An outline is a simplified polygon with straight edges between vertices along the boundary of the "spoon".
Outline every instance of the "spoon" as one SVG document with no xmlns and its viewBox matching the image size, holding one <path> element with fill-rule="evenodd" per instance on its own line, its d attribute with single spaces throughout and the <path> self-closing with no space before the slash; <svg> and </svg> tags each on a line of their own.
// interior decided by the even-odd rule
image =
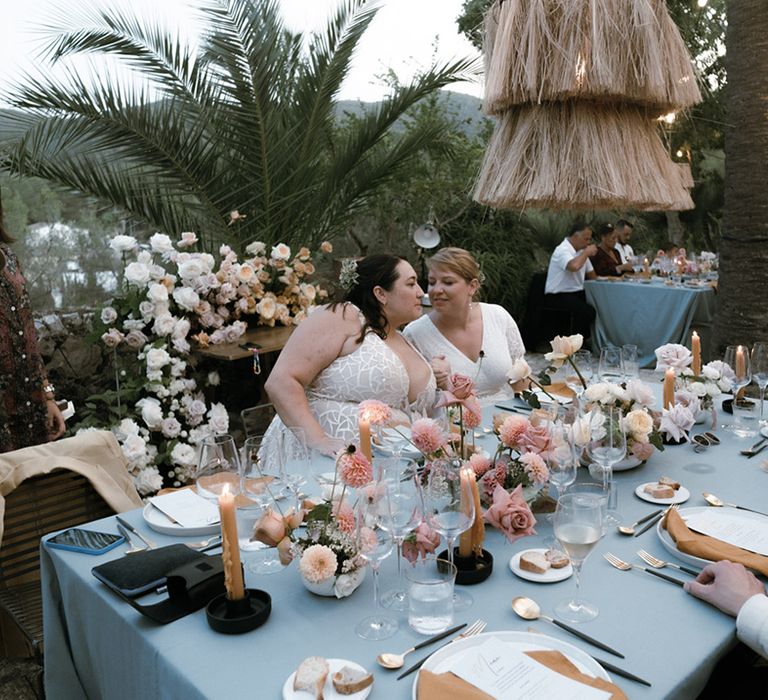
<svg viewBox="0 0 768 700">
<path fill-rule="evenodd" d="M 400 654 L 392 653 L 385 653 L 379 654 L 376 658 L 377 663 L 384 668 L 393 670 L 401 668 L 404 664 L 404 660 L 406 655 L 414 651 L 453 634 L 467 625 L 463 623 L 447 630 L 435 636 L 431 637 L 412 647 Z"/>
<path fill-rule="evenodd" d="M 631 525 L 627 526 L 618 526 L 617 528 L 618 532 L 624 535 L 630 536 L 634 534 L 636 526 L 640 525 L 646 522 L 664 511 L 654 511 L 635 522 Z"/>
<path fill-rule="evenodd" d="M 217 534 L 205 540 L 200 541 L 196 542 L 185 542 L 184 544 L 188 547 L 194 550 L 202 551 L 208 548 L 213 548 L 221 544 L 221 535 Z"/>
<path fill-rule="evenodd" d="M 132 554 L 141 552 L 145 551 L 148 547 L 141 547 L 137 546 L 126 529 L 124 528 L 122 524 L 118 523 L 117 526 L 118 529 L 123 536 L 126 542 L 129 546 L 125 553 L 128 554 Z"/>
<path fill-rule="evenodd" d="M 768 516 L 768 514 L 746 507 L 724 501 L 713 494 L 706 492 L 702 494 L 709 505 L 719 507 L 727 506 L 759 514 Z"/>
<path fill-rule="evenodd" d="M 554 624 L 595 646 L 621 658 L 625 658 L 624 655 L 599 641 L 560 621 L 554 618 L 542 614 L 539 605 L 530 598 L 521 596 L 513 598 L 511 605 L 514 612 L 520 617 L 526 620 L 542 619 Z"/>
</svg>

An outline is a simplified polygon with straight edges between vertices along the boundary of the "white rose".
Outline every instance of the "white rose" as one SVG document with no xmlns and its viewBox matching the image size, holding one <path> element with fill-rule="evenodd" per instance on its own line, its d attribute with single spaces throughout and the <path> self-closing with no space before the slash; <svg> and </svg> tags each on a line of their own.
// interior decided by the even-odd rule
<svg viewBox="0 0 768 700">
<path fill-rule="evenodd" d="M 146 456 L 146 443 L 144 439 L 137 434 L 129 434 L 126 438 L 122 446 L 122 450 L 126 458 L 130 462 L 135 462 L 144 459 Z"/>
<path fill-rule="evenodd" d="M 143 331 L 144 327 L 147 324 L 142 320 L 129 318 L 124 321 L 123 326 L 124 331 Z"/>
<path fill-rule="evenodd" d="M 171 463 L 187 467 L 194 465 L 196 461 L 196 451 L 192 446 L 180 442 L 175 445 L 170 454 Z"/>
<path fill-rule="evenodd" d="M 149 267 L 150 273 L 150 277 L 154 280 L 158 281 L 168 276 L 166 270 L 160 265 L 154 264 L 150 264 Z"/>
<path fill-rule="evenodd" d="M 653 419 L 646 411 L 639 409 L 630 411 L 625 417 L 624 422 L 625 427 L 633 436 L 646 436 L 653 430 Z"/>
<path fill-rule="evenodd" d="M 107 306 L 102 309 L 100 317 L 102 322 L 106 325 L 110 325 L 117 319 L 118 315 L 116 310 L 112 306 Z"/>
<path fill-rule="evenodd" d="M 271 259 L 279 259 L 287 261 L 290 257 L 291 253 L 290 247 L 283 243 L 276 244 L 278 245 L 272 247 L 271 254 Z"/>
<path fill-rule="evenodd" d="M 635 402 L 647 407 L 652 406 L 655 402 L 655 398 L 651 387 L 646 383 L 637 379 L 635 379 L 628 382 L 626 386 L 626 394 L 630 401 Z"/>
<path fill-rule="evenodd" d="M 160 253 L 170 253 L 173 249 L 173 244 L 169 236 L 161 233 L 156 233 L 148 240 L 153 251 Z"/>
<path fill-rule="evenodd" d="M 168 389 L 171 395 L 176 395 L 185 391 L 186 385 L 185 381 L 182 379 L 175 379 L 170 382 Z"/>
<path fill-rule="evenodd" d="M 192 246 L 198 241 L 196 234 L 193 232 L 182 232 L 181 239 L 176 243 L 179 248 Z"/>
<path fill-rule="evenodd" d="M 124 340 L 124 335 L 118 330 L 114 328 L 110 328 L 108 331 L 101 335 L 101 339 L 107 347 L 111 349 L 116 347 Z"/>
<path fill-rule="evenodd" d="M 217 403 L 212 405 L 210 410 L 207 415 L 209 419 L 208 424 L 215 433 L 226 433 L 229 428 L 229 417 L 226 409 L 223 404 Z"/>
<path fill-rule="evenodd" d="M 149 386 L 148 390 L 156 394 L 162 398 L 165 389 L 162 383 L 163 375 L 162 370 L 153 370 L 147 369 L 146 374 L 148 381 L 156 383 L 154 386 Z"/>
<path fill-rule="evenodd" d="M 156 467 L 147 467 L 134 476 L 134 484 L 140 495 L 145 496 L 155 493 L 162 487 L 163 483 L 162 477 Z"/>
<path fill-rule="evenodd" d="M 158 370 L 163 368 L 171 361 L 171 357 L 165 349 L 161 348 L 151 348 L 146 355 L 146 359 L 147 367 L 151 370 Z"/>
<path fill-rule="evenodd" d="M 189 280 L 193 280 L 208 272 L 204 268 L 203 264 L 199 258 L 193 257 L 179 264 L 178 269 L 179 275 L 182 279 Z"/>
<path fill-rule="evenodd" d="M 302 296 L 311 302 L 315 300 L 317 292 L 315 286 L 311 284 L 307 283 L 303 283 L 299 285 L 300 292 Z"/>
<path fill-rule="evenodd" d="M 163 418 L 161 405 L 157 399 L 146 397 L 137 402 L 136 407 L 140 409 L 142 418 L 148 428 L 153 429 L 159 427 L 162 422 Z"/>
<path fill-rule="evenodd" d="M 358 587 L 361 574 L 358 569 L 349 573 L 340 574 L 337 578 L 334 584 L 334 594 L 339 599 L 349 596 Z"/>
<path fill-rule="evenodd" d="M 125 337 L 125 341 L 128 346 L 135 350 L 139 350 L 145 346 L 148 341 L 147 337 L 141 330 L 131 330 Z"/>
<path fill-rule="evenodd" d="M 210 253 L 201 253 L 200 256 L 200 261 L 203 266 L 204 274 L 208 275 L 207 274 L 211 272 L 215 264 L 215 260 Z"/>
<path fill-rule="evenodd" d="M 608 403 L 615 399 L 610 386 L 608 383 L 599 383 L 588 386 L 584 393 L 585 400 L 589 403 Z"/>
<path fill-rule="evenodd" d="M 245 252 L 249 255 L 256 256 L 264 254 L 266 250 L 266 244 L 260 241 L 254 241 L 245 248 Z"/>
<path fill-rule="evenodd" d="M 545 354 L 545 358 L 556 366 L 560 366 L 566 358 L 572 355 L 582 347 L 583 341 L 583 336 L 579 334 L 568 336 L 556 336 L 550 343 L 553 350 L 549 353 Z"/>
<path fill-rule="evenodd" d="M 191 324 L 189 320 L 185 318 L 181 318 L 177 320 L 177 321 L 172 332 L 172 338 L 185 338 L 188 334 L 191 328 Z"/>
<path fill-rule="evenodd" d="M 200 297 L 192 288 L 183 286 L 175 289 L 173 293 L 173 298 L 180 307 L 187 311 L 193 311 L 200 302 Z"/>
<path fill-rule="evenodd" d="M 206 412 L 206 405 L 202 400 L 198 399 L 192 400 L 187 408 L 187 413 L 191 416 L 197 416 L 202 417 Z"/>
<path fill-rule="evenodd" d="M 207 376 L 207 382 L 209 386 L 219 386 L 221 382 L 220 376 L 217 371 L 210 371 Z"/>
<path fill-rule="evenodd" d="M 139 427 L 137 423 L 131 419 L 127 418 L 121 421 L 113 430 L 118 440 L 124 440 L 131 435 L 138 435 L 139 431 Z"/>
<path fill-rule="evenodd" d="M 511 369 L 507 372 L 506 376 L 510 383 L 515 383 L 529 376 L 531 371 L 530 367 L 524 358 L 519 358 L 513 362 Z"/>
<path fill-rule="evenodd" d="M 680 344 L 669 343 L 657 348 L 655 352 L 657 359 L 656 371 L 660 371 L 665 370 L 670 367 L 679 370 L 689 366 L 692 362 L 692 355 L 690 350 L 684 346 Z"/>
<path fill-rule="evenodd" d="M 182 338 L 173 338 L 171 342 L 174 349 L 180 354 L 185 355 L 189 353 L 191 349 L 191 345 L 186 339 Z"/>
<path fill-rule="evenodd" d="M 173 331 L 178 320 L 170 314 L 166 312 L 157 316 L 153 325 L 153 332 L 160 336 L 169 336 Z"/>
<path fill-rule="evenodd" d="M 708 380 L 717 381 L 720 377 L 720 372 L 717 368 L 713 367 L 711 363 L 702 367 L 702 376 Z"/>
<path fill-rule="evenodd" d="M 692 382 L 688 387 L 689 391 L 699 398 L 701 398 L 707 395 L 707 385 L 701 382 Z"/>
<path fill-rule="evenodd" d="M 151 317 L 155 311 L 155 307 L 153 303 L 148 301 L 142 301 L 139 305 L 139 311 L 141 314 L 143 319 L 147 319 Z"/>
<path fill-rule="evenodd" d="M 182 426 L 176 418 L 171 417 L 163 420 L 161 426 L 162 434 L 167 438 L 172 439 L 178 436 L 181 430 Z"/>
<path fill-rule="evenodd" d="M 135 237 L 124 235 L 116 235 L 110 242 L 110 247 L 116 252 L 121 254 L 135 249 L 137 245 L 137 241 Z"/>
<path fill-rule="evenodd" d="M 264 296 L 256 306 L 256 311 L 263 319 L 268 320 L 272 319 L 274 317 L 276 310 L 276 304 L 275 299 L 269 296 Z"/>
<path fill-rule="evenodd" d="M 138 262 L 131 262 L 125 269 L 125 278 L 128 283 L 139 288 L 146 286 L 150 279 L 150 271 L 148 265 Z"/>
<path fill-rule="evenodd" d="M 238 267 L 236 275 L 238 279 L 242 282 L 249 282 L 255 278 L 255 271 L 253 267 L 246 263 Z"/>
<path fill-rule="evenodd" d="M 168 290 L 163 284 L 153 283 L 149 285 L 147 293 L 147 298 L 151 301 L 155 303 L 168 301 Z"/>
</svg>

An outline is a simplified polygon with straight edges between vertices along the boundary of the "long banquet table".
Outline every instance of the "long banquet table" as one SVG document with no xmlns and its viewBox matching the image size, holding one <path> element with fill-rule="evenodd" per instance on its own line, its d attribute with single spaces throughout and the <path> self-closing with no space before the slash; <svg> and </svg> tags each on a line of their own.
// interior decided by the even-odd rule
<svg viewBox="0 0 768 700">
<path fill-rule="evenodd" d="M 269 591 L 273 602 L 272 616 L 263 627 L 239 636 L 226 636 L 211 631 L 202 610 L 165 626 L 155 625 L 126 604 L 91 575 L 92 566 L 122 555 L 119 549 L 98 557 L 48 548 L 42 545 L 42 579 L 46 643 L 45 684 L 48 699 L 225 698 L 239 697 L 280 698 L 283 683 L 302 659 L 313 654 L 356 661 L 376 674 L 371 698 L 410 699 L 414 675 L 397 682 L 396 673 L 377 668 L 374 657 L 382 651 L 403 651 L 424 638 L 409 629 L 404 613 L 397 613 L 401 628 L 394 637 L 377 643 L 357 638 L 352 628 L 373 609 L 371 576 L 350 598 L 340 600 L 317 597 L 304 590 L 294 564 L 276 575 L 247 575 L 247 585 Z M 456 622 L 488 621 L 487 631 L 534 629 L 572 643 L 652 682 L 649 688 L 613 675 L 613 680 L 633 699 L 669 698 L 692 699 L 701 691 L 715 663 L 735 645 L 734 620 L 673 585 L 639 571 L 623 572 L 612 568 L 601 556 L 608 551 L 640 564 L 634 552 L 641 547 L 660 557 L 670 559 L 653 529 L 635 539 L 610 531 L 585 563 L 581 594 L 599 605 L 600 616 L 580 629 L 624 652 L 626 659 L 618 659 L 575 638 L 544 621 L 530 623 L 516 618 L 509 606 L 513 596 L 526 595 L 537 600 L 545 613 L 574 592 L 573 579 L 551 585 L 522 581 L 509 570 L 508 561 L 519 550 L 543 546 L 552 526 L 541 520 L 536 535 L 509 545 L 495 529 L 487 528 L 486 548 L 496 557 L 493 575 L 484 583 L 468 588 L 475 601 L 470 609 L 456 615 Z M 725 500 L 764 510 L 768 475 L 761 468 L 761 457 L 749 460 L 737 453 L 748 442 L 720 429 L 722 444 L 697 455 L 689 445 L 668 447 L 643 466 L 616 474 L 620 512 L 629 523 L 655 508 L 632 494 L 636 485 L 667 475 L 677 477 L 693 494 L 686 506 L 704 506 L 701 491 L 712 491 Z M 124 516 L 163 545 L 174 541 L 147 528 L 138 509 Z M 394 557 L 388 559 L 382 571 L 383 590 L 394 581 Z M 90 528 L 116 532 L 113 517 L 89 524 Z M 437 645 L 408 656 L 411 663 Z M 487 423 L 496 409 L 486 406 L 484 417 Z M 684 579 L 689 576 L 666 568 L 669 574 Z M 492 435 L 481 439 L 493 448 Z"/>
<path fill-rule="evenodd" d="M 666 343 L 688 344 L 691 330 L 707 333 L 714 319 L 716 296 L 713 288 L 707 284 L 697 287 L 666 284 L 658 278 L 647 284 L 631 280 L 618 278 L 614 280 L 594 280 L 584 282 L 587 301 L 598 311 L 593 334 L 593 349 L 599 353 L 600 349 L 609 345 L 620 347 L 625 344 L 637 345 L 640 368 L 655 365 L 654 349 Z"/>
</svg>

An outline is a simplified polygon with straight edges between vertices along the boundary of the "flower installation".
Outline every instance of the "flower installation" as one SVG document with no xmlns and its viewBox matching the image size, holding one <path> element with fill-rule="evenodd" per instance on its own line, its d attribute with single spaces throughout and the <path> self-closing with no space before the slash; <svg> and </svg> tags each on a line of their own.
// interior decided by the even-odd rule
<svg viewBox="0 0 768 700">
<path fill-rule="evenodd" d="M 218 259 L 209 253 L 192 252 L 198 241 L 196 234 L 186 231 L 175 244 L 166 234 L 155 233 L 147 246 L 140 246 L 135 238 L 119 234 L 110 245 L 123 258 L 122 294 L 102 309 L 95 330 L 106 347 L 114 351 L 119 381 L 116 396 L 91 397 L 92 403 L 100 398 L 123 407 L 122 420 L 116 425 L 97 425 L 99 416 L 90 421 L 92 427 L 110 427 L 119 440 L 140 495 L 149 495 L 163 486 L 180 486 L 191 480 L 196 457 L 196 447 L 207 435 L 228 432 L 228 413 L 223 403 L 207 404 L 203 389 L 220 383 L 216 371 L 200 376 L 189 356 L 195 348 L 238 341 L 247 329 L 248 323 L 267 326 L 298 324 L 327 293 L 309 280 L 315 269 L 310 251 L 303 247 L 293 256 L 289 247 L 281 243 L 268 250 L 264 243 L 255 242 L 246 247 L 243 260 L 227 245 L 220 246 Z M 325 254 L 333 249 L 325 242 L 320 249 Z M 130 372 L 118 369 L 131 363 Z"/>
</svg>

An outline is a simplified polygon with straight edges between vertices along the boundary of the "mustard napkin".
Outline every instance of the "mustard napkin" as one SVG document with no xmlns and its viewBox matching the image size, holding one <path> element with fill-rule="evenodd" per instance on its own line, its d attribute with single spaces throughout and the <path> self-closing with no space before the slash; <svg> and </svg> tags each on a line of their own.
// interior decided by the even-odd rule
<svg viewBox="0 0 768 700">
<path fill-rule="evenodd" d="M 668 510 L 662 521 L 662 526 L 665 527 L 680 551 L 695 556 L 712 561 L 728 560 L 739 563 L 768 577 L 768 557 L 762 556 L 721 541 L 709 536 L 693 532 L 689 529 L 676 509 Z"/>
</svg>

